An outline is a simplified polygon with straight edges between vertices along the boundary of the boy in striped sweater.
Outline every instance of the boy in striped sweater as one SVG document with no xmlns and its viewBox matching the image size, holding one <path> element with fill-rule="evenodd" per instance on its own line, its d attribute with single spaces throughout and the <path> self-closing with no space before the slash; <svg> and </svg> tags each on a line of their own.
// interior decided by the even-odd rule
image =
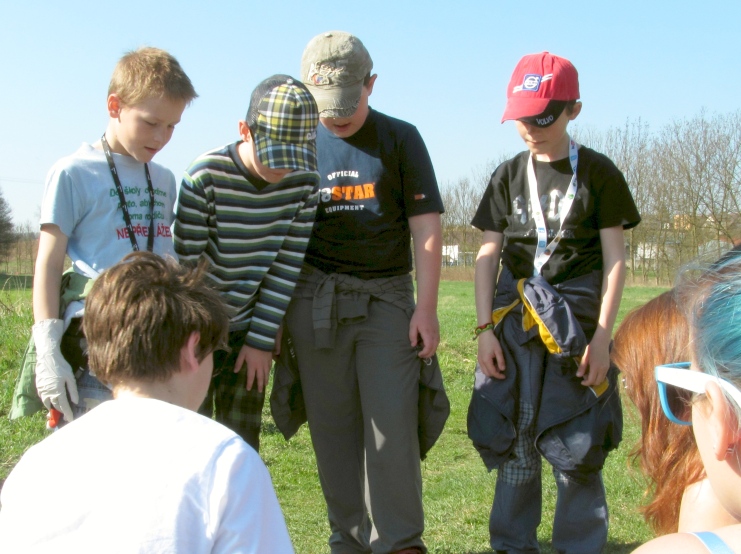
<svg viewBox="0 0 741 554">
<path fill-rule="evenodd" d="M 173 230 L 175 249 L 182 263 L 196 263 L 203 257 L 211 264 L 208 279 L 230 308 L 229 351 L 214 354 L 214 377 L 207 397 L 200 411 L 232 429 L 258 451 L 262 407 L 274 349 L 278 349 L 281 324 L 300 271 L 315 217 L 319 179 L 316 156 L 316 130 L 319 120 L 316 103 L 305 85 L 287 75 L 274 75 L 260 83 L 252 93 L 246 119 L 239 121 L 240 140 L 208 152 L 196 159 L 186 171 L 181 186 Z"/>
</svg>

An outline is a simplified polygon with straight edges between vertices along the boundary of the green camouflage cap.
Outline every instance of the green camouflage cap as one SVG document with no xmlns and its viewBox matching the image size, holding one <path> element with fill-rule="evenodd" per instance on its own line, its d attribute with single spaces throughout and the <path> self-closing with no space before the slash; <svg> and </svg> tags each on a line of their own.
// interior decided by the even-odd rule
<svg viewBox="0 0 741 554">
<path fill-rule="evenodd" d="M 373 63 L 367 50 L 358 38 L 348 33 L 340 31 L 331 31 L 316 36 L 309 43 L 303 53 L 301 65 L 301 76 L 304 83 L 315 97 L 321 117 L 342 118 L 353 116 L 358 106 L 364 79 L 371 71 Z"/>
</svg>

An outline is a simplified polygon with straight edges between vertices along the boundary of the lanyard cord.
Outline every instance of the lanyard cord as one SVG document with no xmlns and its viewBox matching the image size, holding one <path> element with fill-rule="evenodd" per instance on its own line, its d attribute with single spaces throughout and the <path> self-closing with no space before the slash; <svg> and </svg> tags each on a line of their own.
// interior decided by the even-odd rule
<svg viewBox="0 0 741 554">
<path fill-rule="evenodd" d="M 113 179 L 116 186 L 123 214 L 123 218 L 127 228 L 128 235 L 134 251 L 139 251 L 138 243 L 134 231 L 129 214 L 125 196 L 105 134 L 102 135 L 101 140 L 103 148 L 109 167 Z M 147 251 L 153 252 L 154 234 L 154 192 L 148 166 L 145 162 L 144 167 L 150 201 L 150 221 L 149 232 L 147 238 Z"/>
<path fill-rule="evenodd" d="M 534 168 L 534 160 L 531 153 L 528 162 L 528 181 L 531 207 L 537 230 L 538 240 L 534 260 L 534 276 L 540 275 L 543 265 L 548 261 L 561 239 L 564 222 L 572 206 L 576 194 L 577 184 L 578 145 L 573 139 L 569 139 L 569 157 L 573 173 L 567 192 L 559 210 L 560 226 L 556 235 L 549 245 L 547 241 L 547 229 L 538 194 L 537 183 Z"/>
</svg>

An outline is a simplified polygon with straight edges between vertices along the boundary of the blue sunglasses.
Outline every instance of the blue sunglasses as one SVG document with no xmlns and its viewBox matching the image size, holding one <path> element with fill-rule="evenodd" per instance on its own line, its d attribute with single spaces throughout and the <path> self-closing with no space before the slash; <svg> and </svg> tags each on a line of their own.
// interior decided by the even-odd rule
<svg viewBox="0 0 741 554">
<path fill-rule="evenodd" d="M 741 406 L 741 392 L 732 384 L 724 379 L 720 378 L 698 371 L 690 370 L 691 362 L 675 363 L 655 366 L 655 377 L 658 387 L 660 402 L 664 413 L 669 420 L 680 425 L 692 425 L 691 416 L 691 404 L 694 394 L 704 394 L 708 383 L 715 382 L 732 398 L 737 405 Z"/>
</svg>

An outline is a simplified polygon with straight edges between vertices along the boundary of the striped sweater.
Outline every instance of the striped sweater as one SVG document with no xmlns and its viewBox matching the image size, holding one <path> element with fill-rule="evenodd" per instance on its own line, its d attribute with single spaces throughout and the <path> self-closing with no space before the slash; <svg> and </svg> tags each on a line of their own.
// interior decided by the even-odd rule
<svg viewBox="0 0 741 554">
<path fill-rule="evenodd" d="M 211 265 L 208 278 L 230 308 L 230 331 L 248 329 L 245 344 L 264 351 L 272 351 L 277 332 L 288 305 L 300 271 L 316 213 L 319 177 L 317 173 L 298 171 L 290 173 L 278 183 L 257 187 L 247 177 L 247 170 L 237 154 L 237 142 L 201 155 L 187 169 L 180 188 L 173 231 L 175 249 L 182 263 L 198 261 L 205 258 Z"/>
</svg>

